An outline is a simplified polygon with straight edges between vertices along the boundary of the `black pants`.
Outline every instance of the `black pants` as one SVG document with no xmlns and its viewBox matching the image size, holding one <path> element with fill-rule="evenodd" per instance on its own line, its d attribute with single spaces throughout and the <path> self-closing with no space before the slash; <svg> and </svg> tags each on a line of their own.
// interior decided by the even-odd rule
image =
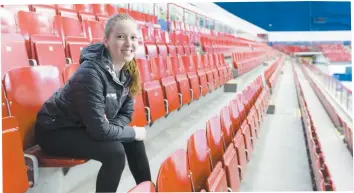
<svg viewBox="0 0 354 193">
<path fill-rule="evenodd" d="M 117 141 L 98 141 L 92 140 L 84 130 L 74 129 L 64 129 L 48 132 L 37 132 L 36 137 L 39 144 L 45 153 L 55 156 L 62 156 L 78 158 L 87 158 L 96 160 L 101 162 L 102 164 L 97 177 L 96 192 L 116 192 L 118 187 L 123 170 L 125 166 L 125 154 L 127 157 L 129 167 L 136 182 L 136 184 L 146 181 L 151 181 L 151 177 L 149 164 L 145 149 L 144 143 L 141 141 L 137 141 L 129 143 L 125 143 Z"/>
</svg>

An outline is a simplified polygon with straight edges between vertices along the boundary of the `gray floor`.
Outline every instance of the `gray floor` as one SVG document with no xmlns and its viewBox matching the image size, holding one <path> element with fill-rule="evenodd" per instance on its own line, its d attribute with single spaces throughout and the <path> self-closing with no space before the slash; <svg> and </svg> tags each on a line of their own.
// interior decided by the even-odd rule
<svg viewBox="0 0 354 193">
<path fill-rule="evenodd" d="M 155 182 L 161 163 L 172 153 L 178 149 L 186 149 L 187 141 L 190 136 L 198 129 L 205 129 L 206 121 L 214 115 L 219 114 L 220 110 L 229 103 L 229 101 L 237 95 L 234 93 L 225 93 L 221 90 L 217 96 L 203 104 L 200 108 L 195 108 L 194 111 L 186 113 L 178 112 L 180 114 L 184 114 L 182 120 L 169 120 L 168 123 L 159 123 L 153 128 L 147 128 L 147 132 L 154 132 L 153 137 L 151 137 L 145 141 L 148 156 L 150 164 L 153 182 Z M 242 91 L 246 87 L 263 72 L 268 67 L 260 66 L 237 78 L 236 79 L 238 86 L 238 91 Z M 124 171 L 120 185 L 117 192 L 126 192 L 136 184 L 127 166 Z M 170 124 L 170 126 L 165 126 L 165 124 Z"/>
<path fill-rule="evenodd" d="M 310 172 L 308 163 L 304 138 L 298 107 L 297 97 L 295 87 L 291 66 L 287 63 L 283 68 L 284 74 L 279 77 L 277 86 L 273 93 L 272 99 L 271 103 L 275 105 L 275 114 L 271 115 L 266 115 L 261 127 L 260 139 L 257 139 L 251 161 L 248 164 L 245 178 L 241 184 L 240 191 L 246 192 L 263 191 L 312 191 Z"/>
<path fill-rule="evenodd" d="M 298 66 L 296 64 L 296 68 L 306 101 L 315 126 L 317 128 L 317 132 L 329 170 L 332 176 L 332 178 L 336 187 L 337 191 L 353 191 L 353 158 L 350 154 L 342 139 L 338 134 L 328 115 L 314 92 Z"/>
</svg>

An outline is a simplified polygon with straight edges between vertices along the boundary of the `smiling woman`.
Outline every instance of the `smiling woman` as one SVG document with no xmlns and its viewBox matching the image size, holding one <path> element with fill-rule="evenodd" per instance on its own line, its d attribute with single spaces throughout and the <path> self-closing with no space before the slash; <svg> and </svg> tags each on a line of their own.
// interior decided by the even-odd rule
<svg viewBox="0 0 354 193">
<path fill-rule="evenodd" d="M 45 102 L 37 116 L 36 128 L 36 135 L 38 143 L 47 154 L 52 155 L 93 159 L 103 163 L 97 177 L 96 192 L 116 192 L 125 164 L 126 155 L 132 173 L 137 184 L 146 181 L 151 181 L 150 168 L 143 141 L 146 135 L 146 131 L 144 127 L 129 126 L 134 109 L 134 96 L 140 92 L 140 74 L 134 57 L 138 47 L 137 30 L 137 25 L 130 15 L 118 14 L 110 17 L 105 26 L 103 42 L 90 45 L 81 51 L 80 65 L 76 72 L 64 86 L 55 93 Z"/>
</svg>

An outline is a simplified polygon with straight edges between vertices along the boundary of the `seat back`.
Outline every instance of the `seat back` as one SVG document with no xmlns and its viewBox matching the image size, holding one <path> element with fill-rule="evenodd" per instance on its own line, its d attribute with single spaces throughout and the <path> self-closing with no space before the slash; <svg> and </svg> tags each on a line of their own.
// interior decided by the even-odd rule
<svg viewBox="0 0 354 193">
<path fill-rule="evenodd" d="M 147 119 L 145 111 L 145 106 L 143 100 L 143 96 L 141 95 L 137 95 L 136 97 L 135 95 L 134 107 L 134 111 L 132 116 L 132 120 L 130 124 L 130 126 L 134 126 L 143 127 L 147 125 Z"/>
<path fill-rule="evenodd" d="M 154 185 L 151 181 L 146 181 L 144 182 L 143 182 L 137 185 L 128 191 L 128 193 L 139 192 L 156 192 Z"/>
<path fill-rule="evenodd" d="M 211 174 L 208 178 L 207 181 L 207 187 L 210 193 L 211 192 L 228 192 L 228 186 L 227 181 L 226 174 L 223 168 L 222 167 L 222 163 L 220 162 L 218 162 Z"/>
<path fill-rule="evenodd" d="M 85 20 L 81 22 L 83 22 L 84 30 L 86 37 L 88 37 L 90 42 L 92 43 L 101 42 L 103 41 L 104 33 L 104 28 L 103 24 L 97 21 L 96 21 Z"/>
<path fill-rule="evenodd" d="M 37 34 L 44 35 L 54 35 L 53 26 L 53 24 L 50 18 L 46 15 L 42 13 L 31 12 L 23 11 L 19 11 L 17 15 L 18 19 L 18 26 L 20 30 L 20 32 L 25 38 L 27 40 L 29 39 L 31 35 Z"/>
<path fill-rule="evenodd" d="M 27 174 L 27 169 L 25 164 L 24 153 L 22 148 L 22 144 L 21 137 L 19 129 L 19 125 L 15 117 L 6 117 L 2 119 L 2 153 L 3 159 L 2 157 L 3 167 L 3 191 L 11 193 L 22 193 L 26 192 L 29 187 L 28 179 Z"/>
<path fill-rule="evenodd" d="M 1 78 L 3 78 L 6 73 L 10 70 L 19 67 L 29 66 L 28 56 L 27 52 L 24 38 L 19 34 L 12 34 L 8 33 L 10 34 L 1 34 Z"/>
<path fill-rule="evenodd" d="M 226 149 L 227 147 L 231 142 L 234 135 L 233 130 L 233 129 L 230 112 L 229 106 L 226 106 L 221 110 L 220 115 L 221 126 L 222 132 L 224 137 L 223 137 L 225 145 L 224 149 L 225 148 Z"/>
<path fill-rule="evenodd" d="M 20 130 L 24 149 L 33 146 L 35 141 L 33 128 L 35 123 L 37 114 L 44 102 L 51 97 L 53 93 L 63 85 L 61 76 L 57 67 L 53 66 L 36 66 L 34 67 L 23 67 L 11 70 L 4 76 L 4 85 L 8 100 L 12 103 L 10 110 L 13 116 L 17 118 L 19 122 Z"/>
<path fill-rule="evenodd" d="M 188 140 L 187 145 L 187 149 L 189 168 L 192 173 L 192 180 L 195 192 L 199 192 L 201 189 L 206 188 L 206 181 L 211 172 L 211 159 L 210 150 L 208 146 L 207 141 L 205 130 L 201 129 L 195 132 Z"/>
<path fill-rule="evenodd" d="M 229 102 L 230 115 L 232 123 L 234 136 L 236 133 L 240 128 L 240 115 L 238 109 L 237 99 L 234 99 Z"/>
<path fill-rule="evenodd" d="M 7 9 L 5 8 L 0 7 L 0 12 L 1 28 L 1 32 L 2 34 L 7 33 L 16 33 L 17 31 L 16 21 L 13 13 Z"/>
<path fill-rule="evenodd" d="M 179 149 L 173 153 L 161 164 L 157 179 L 157 188 L 158 192 L 192 192 L 192 185 L 190 177 L 190 174 L 188 166 L 187 154 L 184 149 Z"/>
<path fill-rule="evenodd" d="M 224 153 L 224 146 L 223 134 L 221 128 L 220 118 L 217 114 L 207 121 L 206 128 L 206 133 L 208 145 L 211 151 L 212 163 L 213 168 L 216 166 L 217 162 L 221 161 L 222 160 L 222 156 Z"/>
<path fill-rule="evenodd" d="M 65 84 L 76 71 L 78 69 L 80 64 L 78 63 L 74 63 L 76 64 L 70 64 L 65 66 L 63 73 L 63 81 Z"/>
</svg>

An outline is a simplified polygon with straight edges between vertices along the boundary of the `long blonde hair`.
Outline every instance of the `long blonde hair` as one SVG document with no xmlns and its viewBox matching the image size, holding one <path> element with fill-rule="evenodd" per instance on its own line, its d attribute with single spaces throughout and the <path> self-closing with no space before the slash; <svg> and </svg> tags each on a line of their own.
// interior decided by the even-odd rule
<svg viewBox="0 0 354 193">
<path fill-rule="evenodd" d="M 124 64 L 124 65 L 123 69 L 128 71 L 132 78 L 129 85 L 130 94 L 133 96 L 140 94 L 141 90 L 141 83 L 140 74 L 136 60 L 133 57 L 133 60 Z M 108 19 L 105 25 L 104 32 L 105 37 L 108 38 L 111 32 L 112 27 L 118 22 L 124 20 L 128 20 L 135 21 L 130 15 L 126 14 L 115 14 Z"/>
</svg>

